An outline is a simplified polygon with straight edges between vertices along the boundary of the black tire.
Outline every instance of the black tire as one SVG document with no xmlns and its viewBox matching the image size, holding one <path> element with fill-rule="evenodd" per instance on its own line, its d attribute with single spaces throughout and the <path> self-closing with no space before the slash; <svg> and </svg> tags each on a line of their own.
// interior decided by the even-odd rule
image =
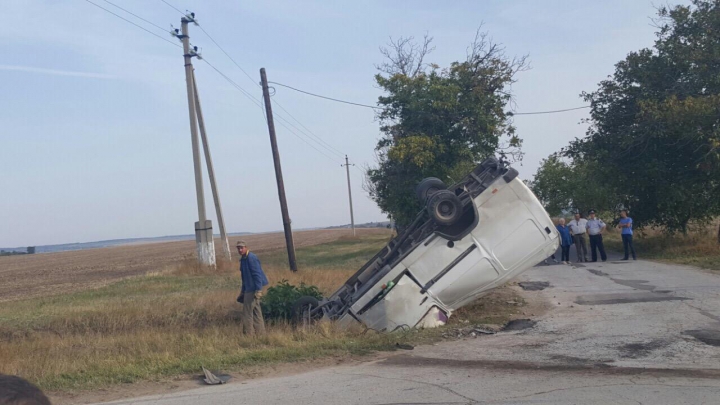
<svg viewBox="0 0 720 405">
<path fill-rule="evenodd" d="M 458 222 L 462 216 L 463 212 L 462 202 L 460 200 L 452 191 L 446 190 L 441 190 L 431 196 L 429 200 L 426 208 L 429 215 L 436 224 L 446 226 L 451 226 Z"/>
<path fill-rule="evenodd" d="M 308 320 L 312 322 L 318 320 L 322 317 L 322 313 L 313 314 L 312 311 L 319 307 L 319 302 L 317 298 L 310 296 L 303 296 L 294 303 L 293 308 L 293 321 L 297 324 L 302 324 Z"/>
<path fill-rule="evenodd" d="M 490 169 L 499 170 L 501 167 L 500 163 L 498 159 L 494 157 L 489 157 L 480 164 L 484 169 Z"/>
<path fill-rule="evenodd" d="M 509 168 L 507 172 L 504 174 L 503 178 L 507 184 L 508 183 L 510 182 L 518 176 L 518 171 L 513 168 Z"/>
<path fill-rule="evenodd" d="M 437 178 L 433 177 L 429 177 L 422 180 L 416 187 L 416 194 L 418 198 L 422 203 L 426 203 L 429 197 L 441 190 L 447 189 L 447 187 L 443 181 Z"/>
</svg>

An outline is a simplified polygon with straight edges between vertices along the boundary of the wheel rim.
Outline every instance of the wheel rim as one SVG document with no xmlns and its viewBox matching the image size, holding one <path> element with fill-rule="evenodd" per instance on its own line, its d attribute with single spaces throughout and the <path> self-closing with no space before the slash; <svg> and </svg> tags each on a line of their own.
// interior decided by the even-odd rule
<svg viewBox="0 0 720 405">
<path fill-rule="evenodd" d="M 436 208 L 436 212 L 439 217 L 446 218 L 452 218 L 454 215 L 456 210 L 454 204 L 448 201 L 443 201 L 438 204 Z"/>
<path fill-rule="evenodd" d="M 307 326 L 309 325 L 315 320 L 312 314 L 312 312 L 316 307 L 311 304 L 306 304 L 300 308 L 300 318 L 302 321 L 303 326 Z"/>
</svg>

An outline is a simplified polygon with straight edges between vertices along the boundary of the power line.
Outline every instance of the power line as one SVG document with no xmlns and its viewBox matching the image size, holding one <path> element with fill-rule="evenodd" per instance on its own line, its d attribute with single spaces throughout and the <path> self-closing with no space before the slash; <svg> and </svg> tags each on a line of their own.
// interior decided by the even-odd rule
<svg viewBox="0 0 720 405">
<path fill-rule="evenodd" d="M 275 104 L 288 114 L 290 118 L 299 124 L 303 129 L 299 128 L 285 119 L 286 123 L 287 123 L 332 153 L 338 154 L 341 158 L 345 154 L 334 147 L 313 132 L 294 116 L 275 99 Z M 205 34 L 228 58 L 235 66 L 243 72 L 247 78 L 257 86 L 260 85 L 254 81 L 252 77 L 224 48 L 205 30 L 200 23 L 199 27 Z"/>
<path fill-rule="evenodd" d="M 358 103 L 342 100 L 313 93 L 295 88 L 291 86 L 275 82 L 269 82 L 269 83 L 281 86 L 304 94 L 333 101 L 357 106 L 374 109 L 378 110 L 383 108 L 364 104 Z M 588 105 L 589 106 L 584 106 L 566 109 L 558 110 L 545 111 L 531 112 L 524 112 L 512 113 L 512 115 L 526 115 L 545 114 L 558 113 L 582 109 L 588 108 L 592 107 Z"/>
<path fill-rule="evenodd" d="M 247 91 L 235 82 L 225 74 L 209 62 L 208 62 L 206 58 L 201 59 L 207 64 L 227 81 L 231 84 L 238 90 L 255 104 L 262 109 L 263 107 L 261 103 L 258 99 L 254 97 Z"/>
<path fill-rule="evenodd" d="M 334 158 L 323 152 L 312 144 L 310 143 L 304 138 L 300 136 L 294 131 L 289 127 L 282 122 L 283 120 L 284 121 L 287 122 L 284 118 L 276 114 L 275 115 L 277 119 L 278 117 L 281 121 L 278 121 L 278 124 L 282 125 L 284 127 L 291 133 L 307 144 L 307 145 L 311 147 L 319 153 L 323 155 L 332 161 L 337 164 L 339 164 L 339 161 L 338 161 Z"/>
<path fill-rule="evenodd" d="M 382 108 L 374 106 L 342 100 L 321 95 L 309 92 L 292 87 L 291 86 L 275 82 L 268 82 L 274 84 L 291 89 L 292 90 L 312 96 L 329 100 L 342 103 L 373 109 L 382 109 Z"/>
<path fill-rule="evenodd" d="M 307 136 L 313 138 L 319 144 L 327 149 L 331 152 L 343 157 L 345 154 L 334 147 L 315 134 L 309 129 L 304 125 L 296 118 L 276 100 L 275 104 L 288 114 L 288 115 L 302 127 L 309 132 L 309 134 L 305 132 L 291 123 L 288 123 Z"/>
<path fill-rule="evenodd" d="M 202 25 L 198 24 L 198 26 L 213 43 L 232 61 L 250 80 L 254 83 L 259 86 L 245 70 L 226 52 L 215 40 L 203 27 Z"/>
<path fill-rule="evenodd" d="M 285 120 L 286 123 L 290 125 L 325 149 L 332 153 L 337 154 L 341 157 L 345 155 L 345 154 L 334 147 L 313 132 L 294 116 L 275 99 L 275 104 L 283 110 L 293 120 L 299 124 L 303 129 L 299 128 L 289 121 Z M 202 25 L 196 22 L 198 26 L 202 31 L 221 51 L 252 83 L 259 87 L 259 85 L 252 77 L 204 28 Z M 247 91 L 237 84 L 233 82 L 233 85 L 241 91 L 247 96 Z M 160 0 L 164 3 L 179 12 L 181 11 L 164 0 Z M 218 69 L 211 65 L 212 68 L 229 80 L 229 78 L 218 70 Z M 280 118 L 283 118 L 278 114 L 274 114 Z"/>
<path fill-rule="evenodd" d="M 252 102 L 262 109 L 262 105 L 260 101 L 235 82 L 229 77 L 205 59 L 201 59 Z M 131 24 L 156 37 L 177 47 L 182 46 L 165 38 L 164 38 L 133 22 L 89 0 L 85 1 Z M 335 159 L 318 149 L 283 123 L 278 122 L 294 135 L 314 149 L 332 161 L 338 163 Z M 163 28 L 107 0 L 102 0 L 112 5 L 139 19 L 156 27 L 164 31 Z M 293 126 L 295 126 L 281 115 L 275 114 L 278 118 Z M 250 78 L 251 78 L 224 50 L 222 51 Z M 165 1 L 161 1 L 185 16 L 181 11 Z M 220 47 L 210 36 L 205 30 L 203 30 L 214 43 L 220 48 Z M 305 132 L 296 127 L 294 127 L 307 136 Z M 302 125 L 295 117 L 292 118 Z M 289 115 L 291 114 L 283 108 Z"/>
<path fill-rule="evenodd" d="M 135 23 L 101 6 L 89 0 L 84 0 L 87 2 L 94 5 L 99 8 L 151 34 L 177 47 L 182 47 L 182 46 L 165 38 L 163 38 L 158 35 Z M 262 107 L 261 103 L 240 86 L 232 80 L 204 58 L 202 60 L 217 72 L 258 106 Z M 165 30 L 161 27 L 107 0 L 102 0 L 126 12 L 164 31 Z M 176 8 L 163 0 L 162 1 L 175 9 L 183 15 L 186 15 Z"/>
<path fill-rule="evenodd" d="M 255 85 L 259 86 L 251 76 L 232 58 L 229 54 L 204 28 L 201 24 L 196 21 L 195 22 L 202 32 L 222 51 Z M 181 14 L 187 15 L 181 11 L 176 7 L 164 0 L 161 1 Z"/>
<path fill-rule="evenodd" d="M 511 115 L 527 115 L 546 114 L 559 113 L 564 112 L 583 109 L 592 107 L 588 105 L 584 106 L 566 109 L 558 110 L 547 111 L 531 112 L 526 112 L 514 113 Z"/>
<path fill-rule="evenodd" d="M 166 29 L 157 25 L 150 21 L 133 13 L 128 10 L 117 5 L 107 0 L 102 0 L 109 4 L 133 16 L 165 32 L 169 32 L 170 31 Z"/>
<path fill-rule="evenodd" d="M 366 173 L 364 169 L 361 169 L 356 166 L 352 166 L 355 168 L 363 175 L 363 179 L 365 177 Z"/>
<path fill-rule="evenodd" d="M 162 40 L 171 44 L 174 46 L 182 48 L 182 46 L 178 44 L 160 36 L 145 28 L 107 9 L 89 0 L 84 0 L 87 2 L 125 21 Z"/>
<path fill-rule="evenodd" d="M 250 94 L 220 70 L 203 58 L 204 61 L 234 87 L 260 108 L 263 109 L 261 102 Z M 286 124 L 293 125 L 293 124 L 279 114 L 274 115 L 279 119 L 278 123 L 284 127 L 290 132 L 315 150 L 334 162 L 339 163 L 335 159 L 323 152 L 293 130 Z"/>
<path fill-rule="evenodd" d="M 160 0 L 164 3 L 175 10 L 179 13 L 184 16 L 187 14 L 183 12 L 171 4 L 164 0 Z"/>
<path fill-rule="evenodd" d="M 343 153 L 326 142 L 321 138 L 313 133 L 306 127 L 286 109 L 276 101 L 275 104 L 288 114 L 288 115 L 306 130 L 306 132 L 299 128 L 291 122 L 283 117 L 279 114 L 275 113 L 276 117 L 282 120 L 322 147 L 328 150 L 329 152 L 337 154 L 342 157 Z M 238 90 L 242 92 L 247 97 L 257 105 L 264 111 L 261 102 L 255 98 L 247 91 L 235 82 L 213 65 L 203 59 L 208 65 L 229 82 Z M 293 133 L 298 137 L 297 133 Z M 287 125 L 284 125 L 287 129 Z"/>
<path fill-rule="evenodd" d="M 313 133 L 288 111 L 276 102 L 277 105 L 286 112 L 289 116 L 311 134 L 304 131 L 280 115 L 275 113 L 276 117 L 280 119 L 297 130 L 310 139 L 331 152 L 342 155 L 342 153 Z M 204 58 L 202 60 L 258 107 L 263 109 L 261 102 L 242 87 Z M 147 32 L 176 46 L 180 47 L 180 45 L 168 40 L 125 18 L 89 0 L 84 0 L 94 5 L 115 16 Z M 203 27 L 198 25 L 201 29 L 216 46 L 252 81 L 252 78 L 212 37 Z M 280 121 L 281 125 L 287 129 L 294 135 L 320 153 L 337 163 L 334 159 L 317 148 L 286 125 Z M 163 28 L 129 11 L 107 0 L 102 0 L 109 4 L 159 29 L 164 31 Z M 160 0 L 165 4 L 174 9 L 183 15 L 186 15 L 165 0 Z"/>
</svg>

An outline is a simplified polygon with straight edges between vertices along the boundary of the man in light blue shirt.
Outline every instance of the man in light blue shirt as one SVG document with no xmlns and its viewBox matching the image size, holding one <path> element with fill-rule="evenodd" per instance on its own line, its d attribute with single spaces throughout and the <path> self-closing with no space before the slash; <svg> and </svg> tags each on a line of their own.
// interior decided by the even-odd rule
<svg viewBox="0 0 720 405">
<path fill-rule="evenodd" d="M 636 260 L 636 254 L 633 245 L 633 223 L 632 218 L 629 218 L 627 208 L 620 211 L 621 218 L 619 222 L 618 229 L 622 229 L 621 234 L 624 250 L 624 258 L 621 260 L 629 260 L 629 253 L 631 253 L 634 260 Z"/>
<path fill-rule="evenodd" d="M 604 247 L 602 233 L 606 226 L 606 225 L 603 221 L 596 217 L 595 209 L 588 212 L 588 218 L 586 226 L 589 238 L 592 262 L 597 262 L 597 252 L 599 249 L 601 259 L 604 263 L 607 259 L 607 256 Z"/>
</svg>

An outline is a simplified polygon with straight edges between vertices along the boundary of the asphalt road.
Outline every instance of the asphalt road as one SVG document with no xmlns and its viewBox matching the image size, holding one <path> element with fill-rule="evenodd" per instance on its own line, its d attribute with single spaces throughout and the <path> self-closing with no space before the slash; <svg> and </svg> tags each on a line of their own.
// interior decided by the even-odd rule
<svg viewBox="0 0 720 405">
<path fill-rule="evenodd" d="M 326 368 L 292 376 L 262 379 L 208 387 L 167 395 L 119 401 L 115 404 L 484 404 L 720 404 L 720 275 L 688 267 L 659 264 L 645 261 L 556 265 L 535 267 L 520 277 L 524 281 L 549 282 L 544 290 L 522 292 L 527 299 L 553 306 L 551 310 L 536 319 L 537 323 L 526 329 L 420 347 L 374 362 Z"/>
</svg>

